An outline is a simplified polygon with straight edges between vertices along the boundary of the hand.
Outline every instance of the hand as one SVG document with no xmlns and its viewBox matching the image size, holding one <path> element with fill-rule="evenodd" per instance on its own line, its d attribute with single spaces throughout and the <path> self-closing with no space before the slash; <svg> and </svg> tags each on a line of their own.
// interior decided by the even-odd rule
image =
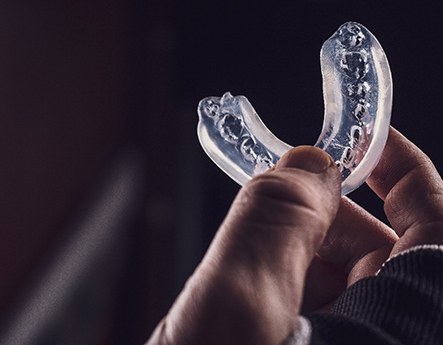
<svg viewBox="0 0 443 345">
<path fill-rule="evenodd" d="M 387 144 L 380 161 L 368 180 L 368 184 L 384 202 L 385 212 L 392 228 L 386 225 L 347 198 L 342 198 L 337 216 L 309 269 L 306 281 L 306 291 L 303 302 L 303 310 L 307 312 L 322 309 L 327 309 L 342 292 L 344 288 L 365 277 L 375 274 L 388 258 L 404 250 L 420 244 L 443 244 L 443 187 L 442 180 L 429 158 L 395 129 L 391 128 Z"/>
<path fill-rule="evenodd" d="M 392 130 L 382 159 L 369 181 L 370 186 L 384 199 L 387 216 L 397 233 L 347 199 L 339 196 L 339 173 L 330 159 L 323 151 L 309 147 L 297 147 L 280 160 L 275 169 L 254 179 L 240 191 L 208 252 L 168 314 L 155 331 L 148 344 L 280 344 L 297 326 L 297 316 L 302 304 L 305 310 L 312 310 L 330 305 L 347 285 L 365 276 L 372 275 L 389 256 L 417 244 L 428 243 L 443 243 L 443 236 L 438 230 L 443 218 L 441 180 L 428 158 L 396 131 Z M 304 298 L 302 294 L 305 283 L 307 287 Z"/>
<path fill-rule="evenodd" d="M 167 316 L 156 329 L 148 344 L 280 344 L 295 328 L 302 298 L 305 273 L 334 218 L 340 202 L 340 175 L 331 158 L 321 150 L 313 147 L 299 147 L 292 150 L 279 161 L 275 169 L 256 177 L 241 189 L 202 262 L 191 277 Z"/>
</svg>

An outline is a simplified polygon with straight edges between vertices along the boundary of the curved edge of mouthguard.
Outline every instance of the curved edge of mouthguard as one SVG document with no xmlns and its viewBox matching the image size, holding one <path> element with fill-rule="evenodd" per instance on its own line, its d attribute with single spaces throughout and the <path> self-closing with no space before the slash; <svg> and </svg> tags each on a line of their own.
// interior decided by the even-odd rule
<svg viewBox="0 0 443 345">
<path fill-rule="evenodd" d="M 333 158 L 342 174 L 342 195 L 346 195 L 360 186 L 367 178 L 378 163 L 388 136 L 392 102 L 392 80 L 388 62 L 381 46 L 374 36 L 362 25 L 354 22 L 346 22 L 323 45 L 321 51 L 321 63 L 325 109 L 323 128 L 315 146 L 322 148 Z M 199 121 L 197 133 L 201 144 L 208 156 L 228 175 L 242 186 L 254 176 L 265 171 L 275 165 L 279 158 L 292 147 L 280 140 L 267 129 L 245 96 L 233 96 L 228 92 L 221 97 L 208 97 L 201 100 L 198 106 Z"/>
<path fill-rule="evenodd" d="M 334 159 L 342 174 L 342 194 L 346 195 L 354 190 L 364 183 L 379 161 L 388 137 L 392 106 L 392 78 L 387 58 L 380 44 L 374 35 L 362 25 L 355 22 L 346 22 L 323 44 L 320 55 L 323 83 L 325 110 L 323 128 L 315 146 L 322 148 Z"/>
<path fill-rule="evenodd" d="M 244 184 L 254 176 L 264 172 L 275 165 L 279 158 L 292 147 L 277 138 L 264 124 L 246 97 L 242 96 L 232 96 L 228 91 L 221 97 L 207 97 L 200 101 L 198 108 L 199 120 L 197 132 L 200 143 L 206 153 L 214 162 L 222 170 L 240 185 Z"/>
</svg>

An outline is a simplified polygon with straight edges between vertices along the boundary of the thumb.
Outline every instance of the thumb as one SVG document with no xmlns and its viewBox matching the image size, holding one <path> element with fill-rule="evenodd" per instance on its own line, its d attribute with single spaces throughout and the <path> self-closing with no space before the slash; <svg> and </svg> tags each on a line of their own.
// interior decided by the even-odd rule
<svg viewBox="0 0 443 345">
<path fill-rule="evenodd" d="M 292 149 L 280 159 L 275 168 L 253 179 L 241 189 L 203 260 L 189 280 L 168 314 L 157 328 L 148 344 L 243 344 L 247 343 L 262 344 L 280 344 L 294 330 L 300 308 L 306 271 L 336 214 L 340 198 L 340 178 L 338 170 L 330 157 L 318 148 L 304 146 Z"/>
<path fill-rule="evenodd" d="M 234 201 L 228 214 L 211 246 L 203 263 L 223 273 L 223 279 L 229 280 L 236 296 L 242 296 L 242 301 L 236 304 L 242 305 L 244 310 L 253 310 L 254 320 L 248 320 L 247 324 L 255 324 L 259 328 L 266 324 L 267 335 L 261 339 L 255 339 L 257 344 L 267 338 L 269 344 L 281 343 L 294 329 L 302 300 L 306 272 L 336 215 L 340 201 L 340 174 L 331 158 L 323 151 L 315 147 L 301 146 L 291 150 L 282 157 L 274 169 L 256 177 L 242 188 Z M 248 331 L 249 335 L 254 333 L 252 329 Z"/>
<path fill-rule="evenodd" d="M 329 155 L 317 148 L 309 146 L 300 146 L 291 150 L 282 157 L 274 169 L 251 180 L 238 194 L 218 234 L 222 238 L 231 258 L 244 260 L 248 255 L 248 264 L 257 265 L 262 269 L 262 265 L 269 266 L 278 271 L 278 267 L 283 265 L 284 270 L 289 263 L 284 261 L 288 259 L 292 261 L 295 255 L 299 263 L 301 259 L 307 267 L 321 243 L 337 212 L 340 199 L 340 176 L 338 170 Z"/>
</svg>

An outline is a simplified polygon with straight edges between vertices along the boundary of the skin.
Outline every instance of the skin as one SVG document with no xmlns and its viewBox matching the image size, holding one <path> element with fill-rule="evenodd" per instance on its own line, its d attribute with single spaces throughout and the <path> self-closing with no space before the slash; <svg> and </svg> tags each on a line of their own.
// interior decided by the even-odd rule
<svg viewBox="0 0 443 345">
<path fill-rule="evenodd" d="M 389 257 L 414 246 L 424 244 L 443 244 L 443 185 L 442 180 L 430 159 L 398 131 L 391 128 L 387 144 L 380 162 L 367 182 L 370 187 L 384 202 L 385 212 L 391 226 L 387 226 L 347 198 L 340 196 L 340 179 L 337 169 L 329 157 L 320 149 L 304 146 L 295 148 L 282 157 L 274 169 L 253 179 L 239 192 L 205 256 L 166 316 L 157 327 L 147 344 L 207 344 L 210 339 L 210 344 L 281 344 L 297 327 L 297 318 L 301 311 L 327 310 L 346 287 L 365 277 L 372 276 Z"/>
</svg>

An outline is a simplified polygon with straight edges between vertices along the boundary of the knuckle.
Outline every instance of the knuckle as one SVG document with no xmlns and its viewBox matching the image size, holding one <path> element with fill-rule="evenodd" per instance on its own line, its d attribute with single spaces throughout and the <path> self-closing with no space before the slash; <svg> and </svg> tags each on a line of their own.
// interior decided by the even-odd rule
<svg viewBox="0 0 443 345">
<path fill-rule="evenodd" d="M 430 221 L 439 221 L 443 219 L 443 186 L 441 182 L 441 178 L 436 179 L 434 174 L 430 174 L 429 170 L 430 166 L 426 164 L 418 166 L 402 177 L 390 191 L 386 198 L 384 207 L 386 215 L 398 232 L 402 233 L 412 226 Z"/>
<path fill-rule="evenodd" d="M 299 176 L 292 173 L 290 177 L 284 174 L 273 173 L 259 175 L 250 181 L 243 189 L 236 202 L 241 203 L 242 214 L 248 214 L 249 219 L 255 222 L 272 223 L 283 225 L 297 224 L 301 222 L 305 222 L 318 224 L 329 223 L 335 215 L 333 204 L 325 191 L 321 189 L 316 181 L 309 182 L 304 176 Z M 336 204 L 338 209 L 338 196 Z"/>
<path fill-rule="evenodd" d="M 279 202 L 304 205 L 310 200 L 308 191 L 309 187 L 308 183 L 302 183 L 301 179 L 296 177 L 290 178 L 290 179 L 282 174 L 275 174 L 262 174 L 251 180 L 249 184 L 246 187 L 246 191 L 250 196 L 251 198 L 259 200 L 265 199 L 270 200 L 274 200 L 275 202 Z"/>
</svg>

